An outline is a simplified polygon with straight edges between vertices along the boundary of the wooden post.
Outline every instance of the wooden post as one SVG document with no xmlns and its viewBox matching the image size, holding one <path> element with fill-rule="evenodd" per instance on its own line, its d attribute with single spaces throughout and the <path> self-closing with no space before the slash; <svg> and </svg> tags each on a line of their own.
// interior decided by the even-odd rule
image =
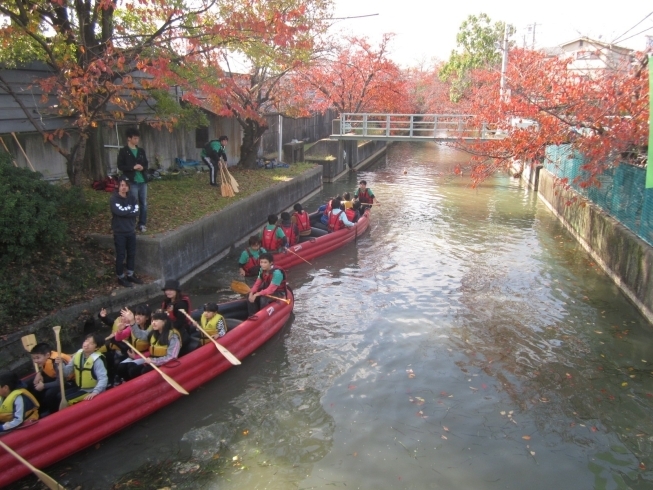
<svg viewBox="0 0 653 490">
<path fill-rule="evenodd" d="M 10 155 L 12 155 L 12 161 L 15 167 L 18 167 L 16 160 L 13 157 L 13 156 L 6 145 L 2 137 L 0 137 L 0 141 L 6 152 L 7 153 Z"/>
<path fill-rule="evenodd" d="M 35 169 L 28 157 L 25 151 L 19 141 L 15 133 L 13 131 L 11 134 L 16 142 L 25 158 L 29 165 L 32 171 L 35 171 Z"/>
</svg>

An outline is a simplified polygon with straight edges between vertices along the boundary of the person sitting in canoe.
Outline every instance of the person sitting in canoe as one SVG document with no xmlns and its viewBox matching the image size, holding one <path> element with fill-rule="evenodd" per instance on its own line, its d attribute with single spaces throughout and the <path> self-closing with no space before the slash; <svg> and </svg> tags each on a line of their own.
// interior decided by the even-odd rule
<svg viewBox="0 0 653 490">
<path fill-rule="evenodd" d="M 204 311 L 201 317 L 201 327 L 211 336 L 215 339 L 219 338 L 225 335 L 228 329 L 227 324 L 223 316 L 219 314 L 219 306 L 215 303 L 208 303 L 204 305 Z M 209 338 L 203 337 L 200 343 L 203 345 L 210 342 Z"/>
<path fill-rule="evenodd" d="M 267 297 L 267 295 L 275 296 L 279 298 L 286 298 L 286 289 L 287 285 L 286 280 L 286 274 L 284 270 L 274 266 L 273 254 L 267 253 L 260 255 L 260 263 L 261 271 L 249 294 L 247 303 L 249 316 L 253 315 L 275 300 L 272 298 Z"/>
<path fill-rule="evenodd" d="M 184 349 L 181 355 L 187 354 L 191 350 L 190 333 L 195 330 L 187 318 L 180 310 L 183 309 L 187 312 L 192 311 L 191 304 L 189 296 L 182 293 L 179 281 L 175 280 L 166 280 L 163 290 L 165 297 L 161 307 L 163 311 L 167 312 L 173 326 L 181 336 L 182 343 L 184 344 Z M 194 347 L 197 347 L 197 342 Z"/>
<path fill-rule="evenodd" d="M 291 220 L 297 227 L 299 234 L 299 243 L 307 241 L 312 237 L 319 237 L 327 234 L 326 230 L 314 227 L 311 221 L 309 214 L 305 211 L 300 203 L 296 203 L 293 207 L 294 211 L 291 216 Z"/>
<path fill-rule="evenodd" d="M 353 207 L 353 201 L 349 192 L 347 192 L 343 194 L 342 204 L 344 205 L 345 209 L 345 210 L 350 209 Z"/>
<path fill-rule="evenodd" d="M 182 345 L 182 337 L 179 331 L 173 325 L 167 313 L 161 310 L 156 311 L 152 316 L 151 331 L 142 330 L 135 325 L 135 318 L 133 313 L 129 309 L 124 309 L 121 313 L 125 319 L 131 326 L 131 331 L 138 340 L 149 342 L 149 350 L 150 356 L 146 359 L 139 358 L 124 364 L 128 365 L 123 370 L 121 364 L 121 372 L 123 379 L 128 381 L 152 370 L 151 364 L 161 366 L 171 360 L 178 359 Z"/>
<path fill-rule="evenodd" d="M 20 387 L 20 381 L 15 373 L 9 371 L 0 373 L 0 433 L 8 431 L 17 427 L 27 420 L 36 420 L 40 417 L 38 411 L 39 404 L 35 397 L 25 388 Z"/>
<path fill-rule="evenodd" d="M 265 253 L 265 249 L 261 248 L 261 239 L 257 236 L 250 236 L 248 243 L 249 246 L 242 252 L 239 261 L 239 274 L 243 277 L 257 277 L 260 269 L 259 262 L 259 258 L 260 254 Z"/>
<path fill-rule="evenodd" d="M 369 206 L 365 206 L 365 204 L 379 204 L 373 192 L 370 188 L 367 188 L 367 183 L 364 179 L 359 182 L 359 188 L 355 192 L 354 198 L 359 200 L 362 206 L 361 209 L 361 213 L 364 213 L 365 209 L 369 209 Z"/>
<path fill-rule="evenodd" d="M 288 242 L 287 246 L 292 246 L 299 242 L 299 232 L 298 228 L 296 224 L 292 222 L 290 213 L 286 212 L 282 212 L 280 215 L 280 227 L 286 236 Z"/>
<path fill-rule="evenodd" d="M 122 357 L 115 356 L 114 361 L 115 365 L 111 371 L 117 373 L 116 383 L 120 383 L 120 379 L 124 379 L 124 372 L 127 368 L 126 364 L 141 357 L 132 351 L 124 342 L 126 340 L 145 356 L 149 356 L 149 341 L 145 340 L 141 340 L 132 333 L 132 328 L 137 328 L 147 332 L 151 332 L 151 317 L 152 313 L 149 305 L 139 305 L 134 308 L 133 312 L 135 319 L 134 321 L 135 325 L 132 325 L 122 316 L 121 330 L 112 334 L 113 340 L 116 344 L 121 346 Z"/>
<path fill-rule="evenodd" d="M 261 240 L 261 246 L 270 253 L 276 253 L 281 251 L 288 246 L 288 241 L 286 236 L 280 226 L 277 215 L 271 213 L 268 217 L 268 224 L 265 225 L 259 236 Z"/>
<path fill-rule="evenodd" d="M 355 225 L 348 219 L 344 209 L 341 209 L 341 201 L 337 198 L 332 201 L 332 211 L 330 212 L 328 221 L 327 228 L 329 232 L 334 232 L 346 227 L 351 227 Z"/>
<path fill-rule="evenodd" d="M 99 394 L 106 390 L 108 383 L 108 374 L 104 355 L 98 351 L 104 344 L 104 339 L 101 334 L 88 334 L 83 342 L 82 348 L 75 353 L 70 361 L 64 365 L 63 372 L 66 377 L 74 373 L 74 386 L 66 389 L 65 396 L 70 405 L 85 400 L 91 400 Z M 57 358 L 55 362 L 60 363 L 61 359 Z"/>
<path fill-rule="evenodd" d="M 35 345 L 30 352 L 33 363 L 37 366 L 39 370 L 28 389 L 35 397 L 40 405 L 40 411 L 41 415 L 58 411 L 59 407 L 60 388 L 58 367 L 54 360 L 58 357 L 57 352 L 52 350 L 49 344 L 42 342 Z M 61 358 L 66 362 L 70 362 L 72 356 L 62 353 Z M 68 381 L 72 380 L 72 375 L 66 380 Z"/>
<path fill-rule="evenodd" d="M 354 223 L 357 223 L 360 218 L 362 215 L 361 210 L 361 206 L 360 202 L 356 200 L 356 201 L 353 202 L 353 207 L 350 209 L 346 209 L 346 215 L 349 220 Z"/>
</svg>

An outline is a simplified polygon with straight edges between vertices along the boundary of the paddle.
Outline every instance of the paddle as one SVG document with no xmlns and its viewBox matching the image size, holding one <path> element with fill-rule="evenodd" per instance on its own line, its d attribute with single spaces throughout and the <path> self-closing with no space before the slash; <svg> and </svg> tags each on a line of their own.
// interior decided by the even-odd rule
<svg viewBox="0 0 653 490">
<path fill-rule="evenodd" d="M 21 337 L 22 344 L 25 350 L 29 353 L 30 353 L 33 348 L 37 343 L 36 338 L 34 334 L 28 334 L 28 335 Z M 33 363 L 34 365 L 35 370 L 38 375 L 39 372 L 39 368 L 37 363 Z"/>
<path fill-rule="evenodd" d="M 34 473 L 39 479 L 42 482 L 50 489 L 55 490 L 65 490 L 65 487 L 62 486 L 56 481 L 45 473 L 38 469 L 1 441 L 0 442 L 0 446 L 3 448 Z"/>
<path fill-rule="evenodd" d="M 290 252 L 308 264 L 312 266 L 312 263 L 311 263 L 302 257 L 298 254 L 293 251 L 293 250 L 289 248 L 285 249 Z"/>
<path fill-rule="evenodd" d="M 61 347 L 60 334 L 61 327 L 56 325 L 53 329 L 56 338 L 57 350 L 59 361 L 58 365 L 61 396 L 61 400 L 59 410 L 62 410 L 70 405 L 69 404 L 65 396 L 64 374 L 63 369 L 63 360 L 61 356 L 62 351 Z"/>
<path fill-rule="evenodd" d="M 251 292 L 251 288 L 247 284 L 243 282 L 233 280 L 231 283 L 231 289 L 235 292 L 241 294 L 247 295 Z M 287 303 L 285 304 L 290 304 L 290 300 L 270 295 L 265 295 L 266 297 L 281 301 Z"/>
<path fill-rule="evenodd" d="M 165 381 L 181 394 L 190 395 L 182 386 L 169 376 L 165 373 L 157 366 L 154 364 L 148 364 L 162 376 Z M 139 351 L 126 340 L 122 341 L 134 352 L 144 360 L 149 359 Z"/>
<path fill-rule="evenodd" d="M 240 365 L 241 363 L 230 351 L 220 344 L 209 334 L 201 327 L 199 323 L 194 320 L 184 309 L 179 309 L 195 326 L 198 330 L 202 332 L 207 338 L 211 340 L 218 350 L 231 364 L 236 365 Z"/>
</svg>

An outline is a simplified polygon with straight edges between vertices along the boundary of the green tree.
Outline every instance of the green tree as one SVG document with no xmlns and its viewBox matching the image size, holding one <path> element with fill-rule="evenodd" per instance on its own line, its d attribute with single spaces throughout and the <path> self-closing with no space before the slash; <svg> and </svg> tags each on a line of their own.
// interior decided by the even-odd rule
<svg viewBox="0 0 653 490">
<path fill-rule="evenodd" d="M 450 82 L 450 97 L 452 101 L 457 102 L 463 97 L 470 82 L 469 74 L 471 70 L 479 68 L 487 68 L 500 65 L 502 57 L 501 46 L 506 25 L 504 22 L 493 22 L 487 14 L 482 13 L 478 15 L 470 15 L 461 25 L 456 38 L 457 48 L 451 52 L 450 58 L 442 67 L 439 73 L 440 80 Z M 508 37 L 514 33 L 514 28 L 508 25 Z"/>
</svg>

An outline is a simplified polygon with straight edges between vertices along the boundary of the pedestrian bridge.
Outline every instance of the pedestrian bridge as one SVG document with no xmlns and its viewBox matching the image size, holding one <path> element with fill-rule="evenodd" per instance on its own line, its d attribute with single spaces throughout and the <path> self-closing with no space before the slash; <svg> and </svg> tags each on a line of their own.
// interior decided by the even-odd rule
<svg viewBox="0 0 653 490">
<path fill-rule="evenodd" d="M 429 140 L 427 141 L 495 140 L 504 138 L 507 134 L 499 131 L 492 125 L 475 121 L 473 115 L 445 114 L 400 114 L 342 113 L 339 119 L 333 120 L 332 134 L 329 138 L 340 140 L 361 140 L 410 141 Z"/>
</svg>

